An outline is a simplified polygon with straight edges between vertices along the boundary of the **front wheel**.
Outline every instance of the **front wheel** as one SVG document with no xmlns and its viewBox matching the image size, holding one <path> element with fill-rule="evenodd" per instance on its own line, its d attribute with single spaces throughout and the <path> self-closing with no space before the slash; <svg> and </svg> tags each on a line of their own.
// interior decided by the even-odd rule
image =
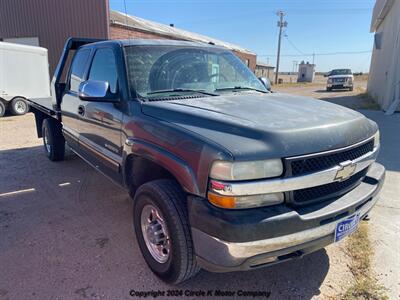
<svg viewBox="0 0 400 300">
<path fill-rule="evenodd" d="M 12 100 L 10 104 L 10 110 L 13 115 L 22 115 L 26 114 L 29 110 L 29 106 L 25 99 L 20 97 L 17 97 Z"/>
<path fill-rule="evenodd" d="M 159 277 L 166 282 L 174 284 L 180 283 L 192 277 L 198 273 L 199 269 L 196 262 L 187 214 L 186 201 L 186 195 L 178 184 L 172 180 L 156 180 L 140 186 L 135 195 L 133 212 L 134 226 L 138 243 L 145 261 L 153 272 Z"/>
</svg>

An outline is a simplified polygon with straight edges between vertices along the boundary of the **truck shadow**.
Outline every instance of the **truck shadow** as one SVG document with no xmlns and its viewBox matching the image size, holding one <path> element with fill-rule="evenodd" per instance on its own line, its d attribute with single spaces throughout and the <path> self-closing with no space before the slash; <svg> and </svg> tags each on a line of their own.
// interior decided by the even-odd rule
<svg viewBox="0 0 400 300">
<path fill-rule="evenodd" d="M 182 284 L 181 288 L 192 290 L 216 290 L 237 291 L 241 290 L 260 291 L 270 292 L 271 299 L 287 299 L 291 298 L 304 299 L 309 299 L 316 295 L 320 295 L 320 287 L 324 280 L 329 270 L 329 258 L 325 249 L 323 249 L 297 260 L 289 261 L 253 271 L 229 273 L 211 273 L 203 271 L 194 279 Z"/>
<path fill-rule="evenodd" d="M 175 287 L 168 286 L 156 278 L 146 265 L 139 250 L 132 228 L 132 204 L 127 193 L 113 184 L 89 166 L 75 155 L 68 155 L 66 161 L 54 163 L 45 158 L 42 146 L 14 149 L 0 151 L 0 237 L 0 263 L 20 277 L 27 271 L 17 265 L 18 258 L 22 256 L 26 258 L 24 264 L 28 266 L 41 262 L 41 271 L 32 270 L 32 278 L 45 281 L 56 282 L 62 279 L 64 273 L 78 269 L 70 286 L 77 287 L 84 282 L 92 286 L 94 281 L 100 291 L 111 282 L 115 289 L 128 291 L 133 288 L 139 288 L 135 283 L 145 278 L 146 285 L 142 289 L 156 289 L 167 290 Z M 329 270 L 329 257 L 324 249 L 297 260 L 287 262 L 254 271 L 218 274 L 201 271 L 199 275 L 176 288 L 187 290 L 222 290 L 234 292 L 240 290 L 270 292 L 273 299 L 293 297 L 306 299 L 320 294 L 320 287 Z M 65 262 L 58 265 L 45 262 L 55 260 L 58 256 Z M 33 280 L 25 286 L 31 290 L 35 290 L 36 281 Z M 57 244 L 57 252 L 47 252 L 46 261 L 42 255 Z M 78 268 L 83 262 L 88 266 L 84 269 Z M 104 261 L 98 262 L 98 256 L 104 256 Z M 128 282 L 118 280 L 123 278 L 130 278 Z M 47 271 L 54 275 L 50 280 Z M 60 296 L 67 291 L 60 289 Z M 119 266 L 123 261 L 124 269 Z M 97 270 L 95 274 L 91 273 L 93 269 Z M 10 286 L 10 290 L 18 288 Z"/>
</svg>

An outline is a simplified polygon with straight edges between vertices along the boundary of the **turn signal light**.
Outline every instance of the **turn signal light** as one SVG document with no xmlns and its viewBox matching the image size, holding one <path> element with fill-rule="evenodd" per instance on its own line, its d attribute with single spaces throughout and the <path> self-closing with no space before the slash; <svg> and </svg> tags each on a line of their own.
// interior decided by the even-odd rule
<svg viewBox="0 0 400 300">
<path fill-rule="evenodd" d="M 219 195 L 209 192 L 208 195 L 208 200 L 214 205 L 223 208 L 234 209 L 236 205 L 235 204 L 235 197 L 232 197 Z"/>
</svg>

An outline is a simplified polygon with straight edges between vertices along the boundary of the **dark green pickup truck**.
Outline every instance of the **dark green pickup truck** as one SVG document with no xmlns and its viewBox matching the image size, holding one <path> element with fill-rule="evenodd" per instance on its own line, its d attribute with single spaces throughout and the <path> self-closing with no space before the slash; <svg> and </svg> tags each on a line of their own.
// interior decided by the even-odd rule
<svg viewBox="0 0 400 300">
<path fill-rule="evenodd" d="M 66 143 L 79 156 L 105 175 L 129 191 L 133 199 L 133 221 L 138 243 L 148 265 L 157 276 L 170 283 L 179 283 L 193 276 L 202 268 L 217 272 L 249 270 L 300 257 L 342 239 L 356 230 L 359 222 L 375 204 L 384 180 L 385 168 L 376 161 L 380 146 L 378 126 L 357 112 L 324 101 L 269 92 L 265 85 L 233 54 L 226 49 L 208 44 L 181 41 L 153 40 L 99 41 L 73 38 L 68 40 L 53 79 L 51 99 L 31 99 L 30 104 L 35 114 L 38 136 L 43 138 L 46 153 L 51 160 L 63 160 Z M 68 56 L 74 56 L 69 67 Z"/>
</svg>

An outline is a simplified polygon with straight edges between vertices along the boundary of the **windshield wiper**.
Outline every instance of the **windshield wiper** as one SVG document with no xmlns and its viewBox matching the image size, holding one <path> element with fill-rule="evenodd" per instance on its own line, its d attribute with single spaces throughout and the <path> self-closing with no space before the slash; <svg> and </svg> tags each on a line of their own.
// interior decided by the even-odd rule
<svg viewBox="0 0 400 300">
<path fill-rule="evenodd" d="M 191 92 L 198 93 L 211 96 L 218 96 L 218 94 L 207 92 L 203 91 L 205 90 L 186 89 L 176 88 L 177 89 L 172 89 L 158 90 L 146 93 L 148 94 L 146 95 L 151 95 L 163 93 L 181 92 Z"/>
<path fill-rule="evenodd" d="M 263 93 L 268 93 L 268 91 L 266 91 L 250 87 L 236 86 L 234 87 L 230 87 L 220 88 L 216 89 L 216 91 L 220 91 L 231 90 L 235 91 L 240 90 L 250 90 L 257 91 Z"/>
</svg>

